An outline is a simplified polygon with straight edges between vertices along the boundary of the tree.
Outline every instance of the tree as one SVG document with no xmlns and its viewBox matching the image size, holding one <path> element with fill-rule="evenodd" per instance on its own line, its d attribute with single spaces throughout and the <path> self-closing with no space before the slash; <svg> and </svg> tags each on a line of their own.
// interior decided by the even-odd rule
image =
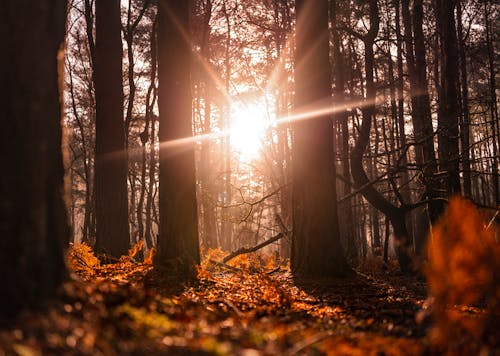
<svg viewBox="0 0 500 356">
<path fill-rule="evenodd" d="M 335 187 L 336 169 L 334 163 L 333 125 L 330 115 L 320 115 L 295 122 L 293 126 L 293 154 L 292 158 L 293 172 L 293 195 L 292 200 L 293 228 L 291 266 L 294 274 L 300 276 L 327 277 L 345 275 L 350 271 L 344 256 L 341 244 L 338 220 L 336 185 Z M 320 109 L 331 103 L 328 15 L 328 0 L 315 1 L 297 0 L 296 5 L 297 20 L 296 31 L 296 52 L 295 63 L 296 107 L 297 111 Z"/>
<path fill-rule="evenodd" d="M 436 2 L 439 29 L 440 45 L 441 75 L 441 92 L 439 106 L 438 124 L 439 162 L 440 170 L 446 173 L 445 186 L 448 197 L 454 194 L 460 194 L 461 190 L 459 171 L 459 117 L 458 94 L 458 58 L 456 30 L 454 13 L 455 5 L 454 1 L 446 0 L 440 0 Z"/>
<path fill-rule="evenodd" d="M 190 76 L 191 50 L 189 36 L 189 1 L 160 0 L 158 11 L 158 38 L 159 114 L 160 166 L 159 173 L 160 181 L 159 204 L 160 223 L 157 252 L 154 264 L 180 268 L 182 272 L 189 274 L 193 273 L 195 264 L 199 263 L 199 252 L 195 170 L 194 159 L 194 143 L 190 141 L 186 142 L 181 140 L 192 136 Z"/>
<path fill-rule="evenodd" d="M 460 145 L 462 160 L 463 182 L 463 192 L 464 196 L 469 198 L 472 197 L 472 192 L 470 146 L 470 120 L 469 97 L 468 75 L 467 70 L 466 49 L 465 38 L 463 28 L 463 21 L 462 17 L 464 0 L 457 0 L 456 4 L 457 8 L 456 14 L 457 34 L 459 56 L 460 76 L 460 84 L 461 94 L 460 101 L 461 105 L 460 124 Z"/>
<path fill-rule="evenodd" d="M 423 28 L 423 12 L 422 1 L 418 0 L 413 3 L 413 17 L 409 8 L 409 0 L 401 0 L 402 14 L 404 25 L 404 34 L 406 49 L 406 58 L 410 85 L 411 113 L 415 139 L 415 155 L 417 167 L 422 171 L 426 197 L 429 199 L 428 212 L 430 222 L 434 223 L 442 213 L 444 208 L 441 201 L 436 199 L 440 194 L 439 190 L 440 186 L 435 177 L 437 170 L 437 164 L 435 156 L 434 141 L 430 103 L 426 74 L 427 68 Z M 425 235 L 416 237 L 416 246 L 417 252 L 422 251 L 425 244 Z"/>
<path fill-rule="evenodd" d="M 411 264 L 409 236 L 406 225 L 406 214 L 407 210 L 405 206 L 397 207 L 380 194 L 370 182 L 363 166 L 363 155 L 367 148 L 370 140 L 370 133 L 373 120 L 375 116 L 376 100 L 376 89 L 374 79 L 374 50 L 373 50 L 375 39 L 379 31 L 380 22 L 378 5 L 376 0 L 369 0 L 370 26 L 368 32 L 364 35 L 356 34 L 363 40 L 364 45 L 366 92 L 366 99 L 362 109 L 362 122 L 359 130 L 359 134 L 354 147 L 351 152 L 351 174 L 358 189 L 359 187 L 365 199 L 377 209 L 384 213 L 391 223 L 393 227 L 395 236 L 398 241 L 397 248 L 398 261 L 402 272 L 410 272 L 412 268 Z"/>
<path fill-rule="evenodd" d="M 483 5 L 484 7 L 484 12 L 485 32 L 488 62 L 489 76 L 488 80 L 489 84 L 489 101 L 490 121 L 491 125 L 493 157 L 491 165 L 494 202 L 496 206 L 500 206 L 500 193 L 498 159 L 498 152 L 500 144 L 500 125 L 498 113 L 496 78 L 496 72 L 495 58 L 498 58 L 493 48 L 495 35 L 493 37 L 491 31 L 492 31 L 490 19 L 491 13 L 490 5 L 485 1 Z"/>
<path fill-rule="evenodd" d="M 69 231 L 64 200 L 64 170 L 62 154 L 61 100 L 58 73 L 63 67 L 63 47 L 67 1 L 59 0 L 48 2 L 16 0 L 2 2 L 0 6 L 0 34 L 4 40 L 3 46 L 9 54 L 0 57 L 2 84 L 8 89 L 0 97 L 0 102 L 3 114 L 0 134 L 2 166 L 9 168 L 2 171 L 0 186 L 2 201 L 0 205 L 0 277 L 5 286 L 0 295 L 0 315 L 13 314 L 23 307 L 39 307 L 42 301 L 53 296 L 66 275 L 64 256 L 64 246 L 68 243 Z"/>
<path fill-rule="evenodd" d="M 128 217 L 127 175 L 128 167 L 125 141 L 126 140 L 123 114 L 122 52 L 120 0 L 111 1 L 96 1 L 96 32 L 95 55 L 95 86 L 96 108 L 96 129 L 95 184 L 96 234 L 95 250 L 116 257 L 126 253 L 130 244 Z"/>
<path fill-rule="evenodd" d="M 343 105 L 345 100 L 345 74 L 346 68 L 345 63 L 344 54 L 341 50 L 342 46 L 342 40 L 340 32 L 337 25 L 331 27 L 332 34 L 333 66 L 334 87 L 333 94 L 334 101 L 336 105 Z M 340 145 L 339 150 L 341 154 L 342 174 L 344 178 L 342 192 L 345 196 L 351 194 L 350 174 L 349 163 L 349 141 L 348 118 L 348 113 L 346 109 L 342 107 L 334 114 L 334 119 L 338 122 L 341 129 L 341 133 L 339 141 Z M 340 221 L 343 222 L 343 236 L 344 238 L 347 258 L 356 261 L 358 257 L 358 252 L 355 243 L 355 236 L 353 226 L 353 210 L 352 201 L 348 200 L 339 204 L 342 207 L 339 213 Z M 337 0 L 332 0 L 330 3 L 330 20 L 332 24 L 337 24 L 340 22 L 339 5 Z"/>
</svg>

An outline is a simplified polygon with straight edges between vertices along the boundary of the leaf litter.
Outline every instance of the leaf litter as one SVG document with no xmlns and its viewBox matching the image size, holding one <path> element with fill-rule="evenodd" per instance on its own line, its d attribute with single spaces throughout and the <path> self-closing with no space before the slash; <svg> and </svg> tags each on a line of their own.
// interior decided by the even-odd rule
<svg viewBox="0 0 500 356">
<path fill-rule="evenodd" d="M 69 265 L 72 271 L 71 278 L 61 289 L 58 301 L 41 312 L 25 312 L 0 330 L 0 355 L 16 355 L 29 356 L 50 354 L 113 355 L 167 354 L 172 355 L 414 355 L 430 353 L 429 342 L 426 332 L 429 322 L 425 314 L 426 304 L 425 284 L 419 278 L 399 275 L 394 268 L 387 272 L 374 269 L 357 273 L 354 278 L 334 280 L 294 280 L 287 266 L 269 256 L 255 254 L 238 256 L 226 265 L 215 261 L 221 260 L 222 251 L 208 251 L 195 280 L 185 283 L 154 269 L 150 261 L 138 262 L 130 254 L 111 264 L 101 265 L 90 249 L 84 245 L 71 247 L 69 255 Z M 467 309 L 467 313 L 480 313 Z"/>
</svg>

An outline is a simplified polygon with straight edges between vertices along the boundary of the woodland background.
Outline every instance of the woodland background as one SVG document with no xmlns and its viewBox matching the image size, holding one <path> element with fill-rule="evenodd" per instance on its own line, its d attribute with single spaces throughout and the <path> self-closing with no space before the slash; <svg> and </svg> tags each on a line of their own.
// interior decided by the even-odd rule
<svg viewBox="0 0 500 356">
<path fill-rule="evenodd" d="M 8 167 L 1 180 L 2 279 L 8 287 L 1 296 L 1 310 L 6 319 L 27 308 L 39 308 L 44 300 L 52 299 L 68 275 L 65 250 L 78 251 L 85 266 L 83 275 L 108 263 L 140 263 L 140 273 L 146 274 L 153 268 L 186 283 L 196 276 L 214 281 L 212 266 L 200 274 L 199 265 L 219 247 L 226 255 L 211 262 L 224 270 L 230 258 L 258 247 L 264 253 L 256 263 L 263 267 L 263 259 L 272 256 L 277 273 L 286 268 L 296 280 L 345 277 L 353 281 L 370 261 L 380 261 L 379 269 L 391 270 L 393 257 L 403 275 L 427 274 L 436 323 L 445 331 L 455 320 L 446 311 L 451 304 L 480 307 L 478 321 L 456 332 L 471 335 L 474 351 L 483 345 L 498 346 L 494 331 L 498 307 L 498 209 L 500 205 L 499 163 L 500 131 L 498 112 L 498 5 L 493 1 L 356 0 L 352 1 L 220 0 L 174 1 L 132 0 L 124 1 L 58 0 L 51 5 L 25 0 L 3 3 L 1 33 L 12 56 L 3 56 L 0 62 L 6 89 L 0 103 L 5 110 L 1 140 L 2 166 Z M 231 130 L 238 112 L 246 112 L 249 123 L 263 115 L 266 121 L 257 156 L 245 156 Z M 91 246 L 101 262 L 93 262 Z M 237 315 L 241 306 L 230 307 Z M 135 245 L 133 257 L 127 251 Z M 442 340 L 454 337 L 442 333 Z"/>
</svg>

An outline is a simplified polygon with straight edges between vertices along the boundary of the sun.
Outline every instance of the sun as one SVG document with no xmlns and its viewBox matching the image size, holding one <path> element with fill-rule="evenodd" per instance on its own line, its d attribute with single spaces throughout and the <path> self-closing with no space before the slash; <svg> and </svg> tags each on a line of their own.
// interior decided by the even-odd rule
<svg viewBox="0 0 500 356">
<path fill-rule="evenodd" d="M 266 112 L 263 107 L 257 104 L 241 104 L 232 104 L 231 113 L 231 120 L 229 132 L 231 148 L 239 155 L 241 160 L 253 160 L 259 157 L 263 144 L 264 137 L 269 124 Z"/>
</svg>

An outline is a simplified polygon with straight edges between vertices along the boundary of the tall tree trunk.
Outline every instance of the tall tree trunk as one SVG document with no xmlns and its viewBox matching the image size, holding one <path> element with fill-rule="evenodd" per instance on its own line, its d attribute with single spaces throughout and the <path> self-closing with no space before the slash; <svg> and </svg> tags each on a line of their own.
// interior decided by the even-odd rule
<svg viewBox="0 0 500 356">
<path fill-rule="evenodd" d="M 91 75 L 91 79 L 88 83 L 88 87 L 87 92 L 88 96 L 91 101 L 91 106 L 90 110 L 95 124 L 95 69 L 96 55 L 94 33 L 94 14 L 93 3 L 89 0 L 84 0 L 84 12 L 86 29 L 86 35 L 90 60 Z M 89 171 L 89 193 L 90 200 L 88 205 L 89 211 L 88 238 L 88 242 L 92 242 L 93 246 L 95 244 L 96 234 L 96 218 L 95 195 L 95 183 L 94 176 L 91 177 L 90 170 Z M 94 158 L 94 166 L 95 164 L 95 147 L 92 147 Z"/>
<path fill-rule="evenodd" d="M 155 139 L 156 135 L 156 121 L 153 109 L 157 98 L 156 82 L 157 74 L 157 43 L 156 39 L 157 29 L 157 18 L 156 16 L 151 30 L 150 39 L 151 65 L 150 72 L 150 86 L 146 98 L 146 115 L 150 123 L 150 131 L 149 138 L 150 142 L 149 151 L 149 170 L 145 214 L 145 228 L 144 232 L 146 248 L 152 248 L 156 240 L 153 238 L 152 219 L 152 212 L 154 205 L 154 197 L 153 192 L 156 179 Z"/>
<path fill-rule="evenodd" d="M 437 199 L 441 194 L 439 181 L 436 180 L 437 166 L 434 144 L 434 136 L 428 89 L 427 74 L 426 53 L 423 29 L 423 9 L 421 0 L 415 0 L 413 4 L 413 17 L 410 12 L 409 5 L 409 0 L 401 0 L 402 9 L 401 13 L 403 18 L 407 65 L 410 85 L 410 92 L 412 109 L 411 114 L 415 140 L 415 152 L 417 166 L 422 173 L 425 192 L 425 196 L 429 201 L 427 208 L 428 218 L 431 223 L 435 222 L 443 212 L 444 207 L 441 200 Z M 427 234 L 415 234 L 415 253 L 420 256 L 424 251 Z"/>
<path fill-rule="evenodd" d="M 391 150 L 399 153 L 394 155 L 394 160 L 399 163 L 396 169 L 401 172 L 401 195 L 403 199 L 403 203 L 408 203 L 411 198 L 411 194 L 409 184 L 407 148 L 404 119 L 403 86 L 402 69 L 401 36 L 400 31 L 400 21 L 399 8 L 395 11 L 397 15 L 395 19 L 396 24 L 397 50 L 397 55 L 398 81 L 395 80 L 394 71 L 394 62 L 390 51 L 391 43 L 389 42 L 390 34 L 390 23 L 387 23 L 387 51 L 388 71 L 390 90 L 390 98 L 391 116 L 398 140 L 399 145 L 396 146 L 396 142 L 393 142 Z M 399 71 L 399 61 L 401 58 L 401 71 Z"/>
<path fill-rule="evenodd" d="M 442 93 L 439 104 L 438 127 L 439 161 L 439 166 L 441 171 L 446 172 L 445 184 L 447 196 L 461 193 L 459 170 L 459 138 L 458 83 L 458 57 L 454 10 L 454 1 L 450 0 L 437 0 L 438 12 L 437 14 L 440 19 L 440 39 L 441 85 Z"/>
<path fill-rule="evenodd" d="M 125 142 L 125 136 L 123 112 L 122 55 L 120 0 L 96 1 L 95 95 L 96 99 L 96 143 L 95 174 L 96 238 L 95 250 L 116 257 L 126 254 L 130 243 L 128 217 L 128 202 L 127 183 L 128 161 Z"/>
<path fill-rule="evenodd" d="M 497 99 L 496 90 L 497 90 L 496 83 L 496 70 L 494 58 L 495 54 L 493 48 L 493 42 L 491 38 L 491 32 L 490 15 L 487 3 L 485 0 L 484 5 L 484 12 L 486 36 L 486 42 L 488 55 L 489 73 L 490 105 L 489 104 L 490 112 L 490 116 L 492 131 L 492 144 L 493 150 L 492 173 L 493 188 L 495 204 L 496 206 L 500 206 L 500 197 L 499 174 L 498 166 L 499 162 L 498 154 L 500 143 L 500 125 L 498 113 Z"/>
<path fill-rule="evenodd" d="M 294 132 L 292 164 L 293 164 L 293 228 L 291 266 L 293 273 L 297 276 L 327 277 L 345 275 L 350 270 L 345 259 L 340 241 L 340 232 L 338 222 L 336 183 L 336 168 L 334 162 L 335 152 L 332 121 L 330 115 L 322 115 L 293 123 Z M 301 111 L 318 109 L 330 104 L 331 92 L 329 53 L 328 0 L 313 1 L 305 0 L 297 0 L 296 5 L 297 20 L 296 29 L 296 53 L 295 58 L 296 110 Z"/>
<path fill-rule="evenodd" d="M 206 140 L 202 144 L 200 155 L 200 177 L 202 188 L 201 197 L 203 209 L 203 222 L 205 237 L 204 241 L 207 248 L 217 248 L 217 236 L 215 210 L 214 197 L 216 195 L 213 190 L 213 185 L 210 172 L 211 172 L 210 149 L 212 145 L 210 141 Z M 211 92 L 209 88 L 209 84 L 205 83 L 204 104 L 204 124 L 203 133 L 206 134 L 210 133 L 211 129 L 210 121 L 211 123 Z M 206 80 L 210 80 L 208 75 Z"/>
<path fill-rule="evenodd" d="M 1 164 L 4 169 L 0 181 L 1 202 L 0 207 L 0 277 L 3 287 L 0 296 L 0 316 L 12 316 L 24 307 L 41 307 L 46 299 L 54 297 L 66 274 L 64 255 L 70 232 L 68 225 L 66 207 L 64 200 L 64 170 L 61 146 L 62 142 L 61 113 L 64 55 L 63 51 L 67 2 L 63 0 L 49 2 L 39 1 L 14 0 L 0 2 L 0 33 L 6 55 L 0 56 L 0 76 L 6 89 L 0 97 L 0 105 L 2 109 L 2 128 L 0 132 Z"/>
<path fill-rule="evenodd" d="M 437 166 L 436 155 L 434 145 L 434 136 L 431 112 L 427 75 L 427 69 L 425 39 L 423 31 L 423 20 L 424 16 L 422 0 L 415 0 L 413 4 L 413 29 L 415 45 L 415 91 L 410 93 L 417 96 L 417 116 L 415 119 L 422 122 L 422 129 L 421 136 L 415 139 L 422 142 L 423 160 L 423 171 L 425 188 L 427 197 L 430 201 L 427 205 L 427 209 L 430 223 L 434 224 L 444 211 L 444 205 L 442 201 L 436 198 L 442 195 L 440 189 L 442 189 L 440 182 L 435 177 L 437 170 Z M 417 235 L 415 241 L 416 255 L 421 256 L 424 252 L 428 233 Z"/>
<path fill-rule="evenodd" d="M 158 67 L 159 85 L 159 102 L 160 124 L 159 129 L 160 151 L 160 228 L 158 242 L 158 250 L 154 260 L 156 265 L 174 269 L 189 277 L 195 273 L 195 266 L 200 260 L 199 248 L 194 151 L 194 142 L 189 139 L 187 143 L 178 140 L 192 137 L 192 104 L 190 86 L 191 44 L 189 37 L 189 1 L 159 0 L 158 33 L 159 57 Z"/>
<path fill-rule="evenodd" d="M 223 197 L 224 195 L 223 205 L 221 213 L 222 217 L 221 226 L 221 247 L 226 250 L 232 250 L 233 228 L 231 218 L 231 210 L 230 206 L 232 201 L 231 170 L 231 148 L 230 135 L 226 135 L 223 140 L 224 150 L 224 166 Z M 231 43 L 231 33 L 232 29 L 230 16 L 226 0 L 223 0 L 223 14 L 225 18 L 226 25 L 225 54 L 224 62 L 225 78 L 225 93 L 228 95 L 230 91 L 230 85 L 232 72 L 230 51 Z M 230 126 L 230 111 L 231 109 L 227 103 L 224 103 L 223 114 L 224 125 L 223 130 L 228 130 Z"/>
<path fill-rule="evenodd" d="M 469 108 L 468 79 L 466 56 L 465 40 L 463 31 L 462 14 L 462 4 L 463 0 L 457 0 L 457 32 L 459 49 L 461 88 L 461 107 L 460 136 L 463 179 L 463 188 L 465 197 L 472 198 L 471 177 L 470 141 L 470 112 Z"/>
<path fill-rule="evenodd" d="M 204 237 L 203 241 L 206 248 L 217 248 L 216 208 L 214 201 L 217 194 L 214 190 L 214 186 L 213 182 L 210 155 L 212 144 L 211 140 L 203 140 L 200 152 L 200 161 L 199 165 L 201 192 L 201 203 L 203 211 L 202 221 L 203 225 Z M 204 65 L 200 65 L 199 68 L 200 85 L 200 99 L 203 99 L 203 115 L 200 111 L 199 115 L 202 119 L 203 134 L 208 134 L 211 132 L 212 108 L 213 79 Z M 213 10 L 212 5 L 212 0 L 205 0 L 202 28 L 201 55 L 204 62 L 209 64 L 210 58 L 211 27 L 210 22 Z"/>
</svg>

